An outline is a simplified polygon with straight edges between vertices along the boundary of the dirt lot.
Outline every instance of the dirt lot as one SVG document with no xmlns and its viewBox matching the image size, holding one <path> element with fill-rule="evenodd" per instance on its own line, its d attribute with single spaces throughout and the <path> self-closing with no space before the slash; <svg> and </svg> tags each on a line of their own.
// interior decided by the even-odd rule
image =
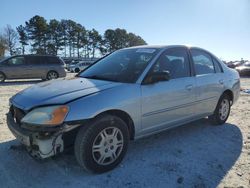
<svg viewBox="0 0 250 188">
<path fill-rule="evenodd" d="M 7 128 L 5 115 L 8 110 L 8 99 L 17 92 L 40 81 L 21 81 L 15 82 L 11 81 L 0 85 L 0 187 L 186 187 L 202 188 L 207 187 L 250 187 L 250 94 L 242 93 L 240 99 L 232 108 L 231 114 L 226 125 L 220 126 L 211 126 L 207 120 L 205 119 L 165 132 L 133 142 L 131 142 L 128 153 L 120 166 L 111 172 L 99 175 L 87 174 L 78 166 L 72 152 L 39 163 L 31 158 L 26 152 L 24 148 L 17 142 Z M 246 88 L 250 89 L 250 79 L 245 78 L 241 80 L 242 82 L 242 88 Z"/>
</svg>

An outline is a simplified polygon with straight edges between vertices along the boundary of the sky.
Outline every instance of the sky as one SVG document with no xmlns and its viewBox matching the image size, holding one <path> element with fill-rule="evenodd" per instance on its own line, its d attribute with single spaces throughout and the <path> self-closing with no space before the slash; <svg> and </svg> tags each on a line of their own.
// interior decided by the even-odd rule
<svg viewBox="0 0 250 188">
<path fill-rule="evenodd" d="M 83 25 L 87 29 L 96 28 L 102 35 L 106 29 L 110 29 L 122 28 L 141 36 L 148 44 L 157 45 L 184 44 L 196 46 L 204 48 L 215 54 L 218 57 L 224 60 L 231 60 L 250 59 L 250 0 L 104 0 L 21 0 L 1 0 L 0 15 L 0 31 L 8 24 L 14 27 L 23 24 L 35 15 L 43 16 L 46 20 L 55 19 L 71 19 Z"/>
</svg>

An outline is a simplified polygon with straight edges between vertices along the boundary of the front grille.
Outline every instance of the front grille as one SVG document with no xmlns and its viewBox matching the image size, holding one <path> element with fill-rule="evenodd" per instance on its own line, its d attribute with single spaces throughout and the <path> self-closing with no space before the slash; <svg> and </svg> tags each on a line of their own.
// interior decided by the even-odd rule
<svg viewBox="0 0 250 188">
<path fill-rule="evenodd" d="M 21 121 L 21 119 L 25 116 L 25 112 L 22 110 L 12 105 L 10 109 L 10 111 L 12 115 L 12 117 L 13 117 L 15 122 L 20 125 Z"/>
</svg>

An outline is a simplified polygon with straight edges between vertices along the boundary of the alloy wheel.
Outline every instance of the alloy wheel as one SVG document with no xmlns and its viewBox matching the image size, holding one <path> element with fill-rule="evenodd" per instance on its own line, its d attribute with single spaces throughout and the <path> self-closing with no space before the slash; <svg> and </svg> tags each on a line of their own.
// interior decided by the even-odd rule
<svg viewBox="0 0 250 188">
<path fill-rule="evenodd" d="M 229 113 L 230 105 L 229 100 L 225 99 L 223 99 L 220 105 L 219 112 L 219 116 L 221 120 L 225 120 L 227 117 Z"/>
<path fill-rule="evenodd" d="M 115 127 L 108 127 L 101 131 L 96 137 L 93 143 L 92 150 L 92 154 L 94 161 L 100 165 L 107 165 L 112 163 L 118 158 L 122 151 L 124 142 L 123 136 L 121 130 Z"/>
<path fill-rule="evenodd" d="M 49 72 L 48 75 L 48 79 L 50 80 L 55 79 L 59 78 L 58 77 L 57 73 L 52 71 L 53 72 Z"/>
</svg>

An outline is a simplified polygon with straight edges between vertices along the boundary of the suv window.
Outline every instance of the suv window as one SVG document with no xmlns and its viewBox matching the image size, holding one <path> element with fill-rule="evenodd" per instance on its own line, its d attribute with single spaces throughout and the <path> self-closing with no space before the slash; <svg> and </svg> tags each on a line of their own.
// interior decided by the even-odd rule
<svg viewBox="0 0 250 188">
<path fill-rule="evenodd" d="M 37 56 L 28 56 L 28 63 L 34 65 L 41 64 L 39 60 L 39 57 Z"/>
<path fill-rule="evenodd" d="M 61 63 L 59 59 L 60 58 L 54 57 L 47 57 L 47 63 L 50 64 L 57 64 Z"/>
<path fill-rule="evenodd" d="M 39 56 L 39 64 L 44 64 L 42 65 L 47 64 L 48 64 L 47 61 L 47 57 L 43 56 Z"/>
<path fill-rule="evenodd" d="M 174 79 L 179 78 L 186 77 L 190 76 L 190 69 L 188 55 L 187 50 L 184 48 L 173 48 L 165 51 L 159 58 L 153 68 L 153 72 L 157 72 L 168 71 L 170 75 L 170 79 Z"/>
<path fill-rule="evenodd" d="M 9 65 L 20 65 L 25 64 L 25 58 L 23 57 L 14 57 L 10 59 L 9 59 L 7 63 Z"/>
<path fill-rule="evenodd" d="M 214 68 L 213 62 L 210 55 L 207 53 L 201 50 L 196 49 L 192 49 L 190 50 L 192 58 L 194 63 L 194 67 L 195 69 L 196 75 L 201 75 L 206 74 L 215 73 L 215 69 Z"/>
</svg>

